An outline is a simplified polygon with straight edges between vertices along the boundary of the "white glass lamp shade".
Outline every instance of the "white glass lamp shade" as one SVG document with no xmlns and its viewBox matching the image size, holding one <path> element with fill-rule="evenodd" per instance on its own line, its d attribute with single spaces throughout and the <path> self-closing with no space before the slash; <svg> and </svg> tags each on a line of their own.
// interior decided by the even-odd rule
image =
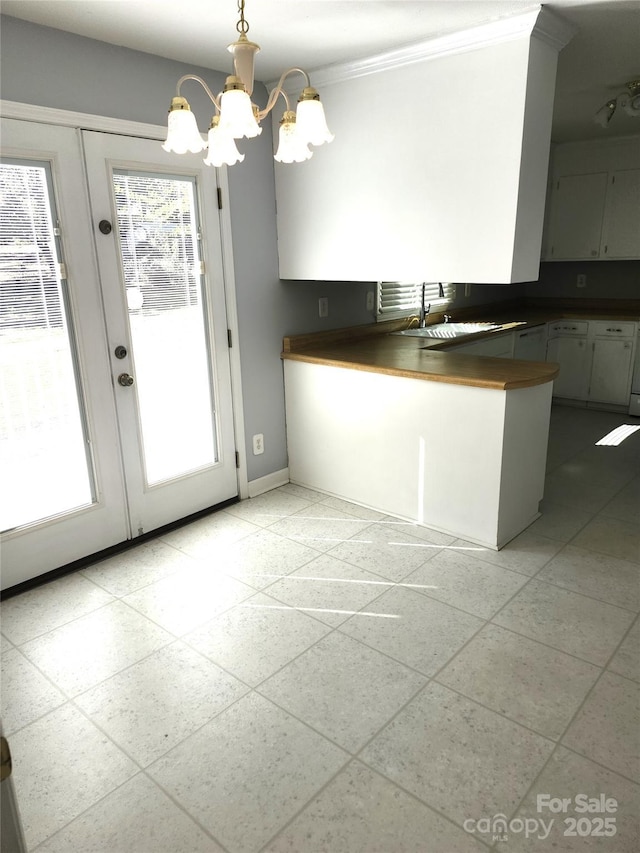
<svg viewBox="0 0 640 853">
<path fill-rule="evenodd" d="M 220 116 L 220 127 L 235 138 L 245 137 L 250 138 L 258 136 L 262 131 L 256 120 L 249 95 L 241 88 L 229 87 L 229 81 L 239 79 L 229 77 L 227 81 L 227 85 L 221 97 Z"/>
<path fill-rule="evenodd" d="M 172 104 L 168 118 L 168 129 L 167 138 L 162 147 L 165 151 L 179 154 L 183 154 L 188 152 L 195 153 L 199 152 L 206 148 L 206 143 L 199 132 L 196 120 L 187 102 L 184 98 L 177 97 L 172 99 Z"/>
<path fill-rule="evenodd" d="M 208 132 L 208 154 L 204 161 L 205 164 L 218 167 L 222 165 L 233 165 L 244 160 L 244 154 L 240 154 L 236 146 L 234 138 L 219 125 L 219 119 L 216 115 L 212 121 L 211 125 Z"/>
<path fill-rule="evenodd" d="M 280 124 L 278 149 L 274 157 L 277 162 L 285 163 L 302 162 L 311 158 L 312 154 L 304 139 L 301 139 L 297 132 L 294 112 L 285 112 L 283 119 Z"/>
<path fill-rule="evenodd" d="M 323 106 L 315 90 L 308 86 L 303 92 L 297 105 L 296 122 L 298 134 L 307 144 L 320 145 L 326 142 L 331 142 L 335 137 L 330 131 L 327 125 Z"/>
</svg>

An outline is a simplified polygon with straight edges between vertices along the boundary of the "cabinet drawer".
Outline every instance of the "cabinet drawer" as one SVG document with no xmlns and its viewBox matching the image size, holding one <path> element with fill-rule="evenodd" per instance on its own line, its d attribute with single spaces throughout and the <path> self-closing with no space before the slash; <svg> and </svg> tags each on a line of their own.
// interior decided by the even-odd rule
<svg viewBox="0 0 640 853">
<path fill-rule="evenodd" d="M 618 321 L 591 321 L 589 324 L 589 330 L 591 334 L 598 337 L 617 338 L 633 338 L 636 333 L 636 323 L 627 321 L 622 322 Z"/>
<path fill-rule="evenodd" d="M 589 323 L 586 321 L 562 320 L 549 325 L 549 336 L 586 336 L 588 331 Z"/>
</svg>

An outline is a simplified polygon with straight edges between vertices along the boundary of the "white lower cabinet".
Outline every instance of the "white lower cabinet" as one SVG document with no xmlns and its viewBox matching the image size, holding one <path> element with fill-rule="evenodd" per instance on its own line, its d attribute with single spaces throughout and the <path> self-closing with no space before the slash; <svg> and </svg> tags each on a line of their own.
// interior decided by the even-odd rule
<svg viewBox="0 0 640 853">
<path fill-rule="evenodd" d="M 560 373 L 554 382 L 554 396 L 593 404 L 628 406 L 631 387 L 636 329 L 635 322 L 599 321 L 561 321 L 550 326 L 550 336 L 547 347 L 547 361 L 554 361 L 560 364 Z"/>
<path fill-rule="evenodd" d="M 627 406 L 629 401 L 632 377 L 634 349 L 635 324 L 625 323 L 606 323 L 599 322 L 590 324 L 590 331 L 594 336 L 591 344 L 592 352 L 592 361 L 588 397 L 588 401 L 617 404 Z"/>
<path fill-rule="evenodd" d="M 586 333 L 583 337 L 568 335 L 560 335 L 549 340 L 547 347 L 547 361 L 557 362 L 560 366 L 560 373 L 554 381 L 554 396 L 578 400 L 586 400 L 588 394 L 590 355 Z"/>
</svg>

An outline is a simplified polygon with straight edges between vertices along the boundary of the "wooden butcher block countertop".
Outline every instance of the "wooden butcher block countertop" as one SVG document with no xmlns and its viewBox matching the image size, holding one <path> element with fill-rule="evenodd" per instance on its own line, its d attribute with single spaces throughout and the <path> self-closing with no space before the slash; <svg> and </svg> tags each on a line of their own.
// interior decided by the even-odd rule
<svg viewBox="0 0 640 853">
<path fill-rule="evenodd" d="M 393 332 L 407 329 L 407 319 L 283 338 L 282 358 L 286 359 L 437 382 L 499 390 L 508 390 L 531 387 L 552 381 L 560 373 L 557 363 L 524 361 L 505 358 L 481 357 L 448 350 L 453 346 L 481 339 L 509 330 L 530 328 L 543 323 L 572 318 L 596 319 L 601 318 L 638 319 L 638 306 L 623 304 L 577 304 L 572 299 L 572 304 L 499 305 L 489 315 L 476 309 L 475 315 L 456 316 L 454 320 L 478 320 L 499 323 L 499 328 L 451 340 L 435 341 L 419 337 L 397 336 Z"/>
<path fill-rule="evenodd" d="M 443 348 L 451 345 L 451 340 L 424 348 L 427 343 L 424 338 L 395 336 L 391 332 L 406 328 L 406 321 L 391 322 L 370 326 L 285 338 L 282 357 L 286 359 L 424 380 L 501 390 L 530 387 L 552 381 L 558 374 L 558 365 L 554 363 L 534 362 L 488 357 L 482 357 L 447 351 Z M 457 339 L 456 344 L 485 336 L 481 334 Z"/>
</svg>

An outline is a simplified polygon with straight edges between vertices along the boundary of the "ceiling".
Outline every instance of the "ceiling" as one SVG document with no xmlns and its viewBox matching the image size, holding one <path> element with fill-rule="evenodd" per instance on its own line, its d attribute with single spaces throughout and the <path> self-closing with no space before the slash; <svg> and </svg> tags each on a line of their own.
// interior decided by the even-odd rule
<svg viewBox="0 0 640 853">
<path fill-rule="evenodd" d="M 256 77 L 264 82 L 276 79 L 284 68 L 301 64 L 307 71 L 352 59 L 366 57 L 397 47 L 539 8 L 539 4 L 523 0 L 325 0 L 246 0 L 245 17 L 251 27 L 249 36 L 260 44 L 262 49 L 256 60 Z M 230 70 L 230 58 L 225 46 L 236 38 L 237 0 L 37 0 L 2 0 L 2 12 L 28 21 L 191 64 L 224 71 Z M 559 56 L 552 139 L 559 141 L 615 136 L 640 132 L 640 117 L 628 117 L 619 109 L 606 130 L 592 123 L 593 113 L 609 99 L 623 90 L 626 81 L 640 78 L 640 2 L 636 0 L 552 0 L 544 5 L 577 25 L 577 33 Z"/>
</svg>

